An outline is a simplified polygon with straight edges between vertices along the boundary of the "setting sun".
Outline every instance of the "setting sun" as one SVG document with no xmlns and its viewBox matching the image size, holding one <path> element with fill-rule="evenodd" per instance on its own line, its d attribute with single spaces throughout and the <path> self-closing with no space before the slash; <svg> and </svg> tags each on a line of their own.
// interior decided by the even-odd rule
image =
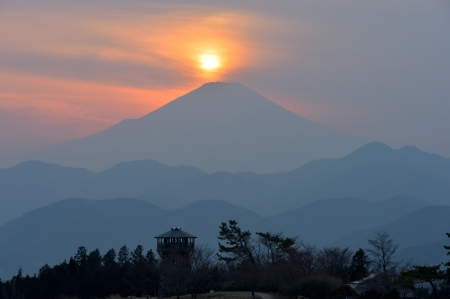
<svg viewBox="0 0 450 299">
<path fill-rule="evenodd" d="M 200 67 L 205 70 L 209 71 L 217 69 L 219 66 L 220 68 L 220 60 L 218 56 L 217 55 L 209 54 L 202 54 L 204 55 L 200 55 L 199 59 L 200 61 Z"/>
</svg>

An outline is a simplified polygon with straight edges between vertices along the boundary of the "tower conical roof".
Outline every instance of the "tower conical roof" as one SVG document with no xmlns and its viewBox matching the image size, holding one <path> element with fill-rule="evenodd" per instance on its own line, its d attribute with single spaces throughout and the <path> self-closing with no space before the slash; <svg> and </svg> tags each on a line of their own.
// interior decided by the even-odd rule
<svg viewBox="0 0 450 299">
<path fill-rule="evenodd" d="M 157 238 L 197 238 L 197 237 L 193 235 L 182 230 L 180 229 L 182 228 L 173 227 L 175 228 L 171 228 L 171 230 L 156 236 L 154 237 Z"/>
</svg>

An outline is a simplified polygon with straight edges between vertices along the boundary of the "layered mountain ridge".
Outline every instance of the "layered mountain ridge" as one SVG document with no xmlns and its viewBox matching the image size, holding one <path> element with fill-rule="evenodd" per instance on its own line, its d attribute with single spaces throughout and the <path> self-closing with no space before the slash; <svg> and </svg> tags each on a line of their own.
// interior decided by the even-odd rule
<svg viewBox="0 0 450 299">
<path fill-rule="evenodd" d="M 94 199 L 103 199 L 123 197 L 140 198 L 166 209 L 176 209 L 198 200 L 219 199 L 244 207 L 264 216 L 273 215 L 296 209 L 315 200 L 329 198 L 359 198 L 375 202 L 400 195 L 421 200 L 429 204 L 448 205 L 450 190 L 450 159 L 426 153 L 411 147 L 396 150 L 380 143 L 374 142 L 368 144 L 340 159 L 325 159 L 312 161 L 293 171 L 264 175 L 246 172 L 231 173 L 227 172 L 206 173 L 194 167 L 188 166 L 171 167 L 152 160 L 125 162 L 98 173 L 83 169 L 67 167 L 35 161 L 24 162 L 14 167 L 0 170 L 0 225 L 28 211 L 65 198 L 82 197 Z"/>
</svg>

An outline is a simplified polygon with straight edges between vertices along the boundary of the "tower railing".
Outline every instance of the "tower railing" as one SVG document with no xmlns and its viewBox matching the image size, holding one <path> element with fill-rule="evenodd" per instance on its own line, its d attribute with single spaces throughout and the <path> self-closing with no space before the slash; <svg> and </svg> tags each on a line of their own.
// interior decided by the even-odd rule
<svg viewBox="0 0 450 299">
<path fill-rule="evenodd" d="M 194 248 L 194 243 L 158 243 L 157 246 L 157 250 L 160 251 L 167 251 L 171 250 L 178 251 L 184 251 L 193 250 Z"/>
</svg>

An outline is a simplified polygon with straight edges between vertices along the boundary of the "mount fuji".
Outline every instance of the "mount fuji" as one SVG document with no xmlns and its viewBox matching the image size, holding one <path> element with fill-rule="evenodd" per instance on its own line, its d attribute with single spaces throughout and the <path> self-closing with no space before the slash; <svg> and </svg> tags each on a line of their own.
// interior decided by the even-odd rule
<svg viewBox="0 0 450 299">
<path fill-rule="evenodd" d="M 206 84 L 138 119 L 129 119 L 98 133 L 51 147 L 23 154 L 7 162 L 8 166 L 28 160 L 37 160 L 67 166 L 85 168 L 94 171 L 101 171 L 118 163 L 135 160 L 152 159 L 171 166 L 190 165 L 207 172 L 226 171 L 232 172 L 247 171 L 258 173 L 272 173 L 292 170 L 311 160 L 323 158 L 339 158 L 370 142 L 364 138 L 342 134 L 308 120 L 278 105 L 239 83 L 229 83 L 218 82 Z"/>
</svg>

